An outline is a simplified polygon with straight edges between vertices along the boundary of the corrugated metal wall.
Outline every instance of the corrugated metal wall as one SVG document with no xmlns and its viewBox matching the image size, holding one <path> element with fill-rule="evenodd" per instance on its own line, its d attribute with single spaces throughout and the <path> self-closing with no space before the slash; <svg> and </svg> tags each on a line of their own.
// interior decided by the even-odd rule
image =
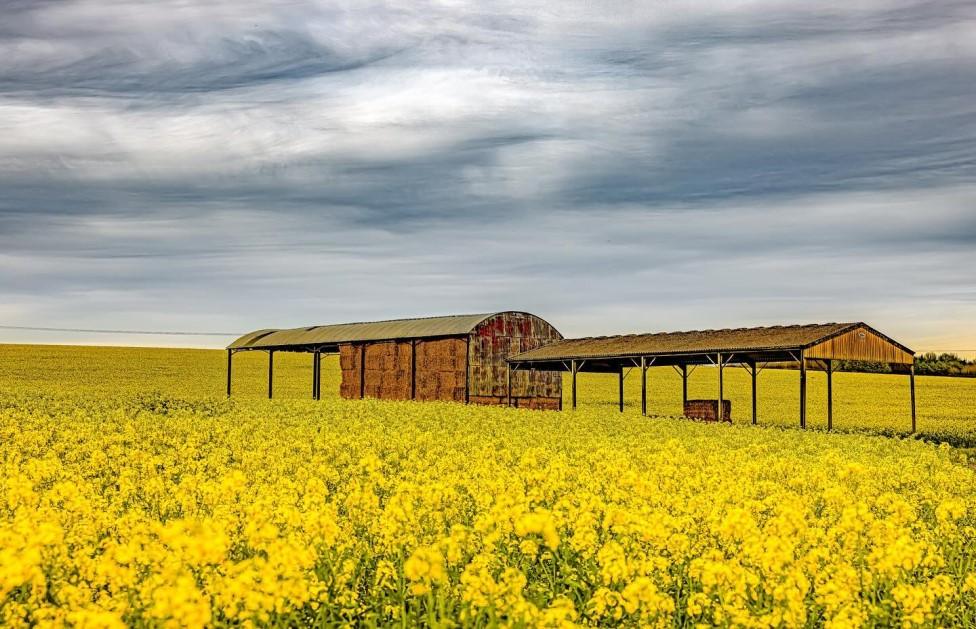
<svg viewBox="0 0 976 629">
<path fill-rule="evenodd" d="M 480 324 L 471 336 L 469 356 L 471 385 L 470 402 L 484 404 L 507 404 L 507 358 L 520 352 L 536 348 L 561 339 L 562 335 L 543 319 L 527 313 L 507 312 L 491 317 Z M 521 407 L 558 409 L 561 403 L 562 389 L 562 378 L 560 372 L 517 371 L 512 373 L 512 405 Z"/>
</svg>

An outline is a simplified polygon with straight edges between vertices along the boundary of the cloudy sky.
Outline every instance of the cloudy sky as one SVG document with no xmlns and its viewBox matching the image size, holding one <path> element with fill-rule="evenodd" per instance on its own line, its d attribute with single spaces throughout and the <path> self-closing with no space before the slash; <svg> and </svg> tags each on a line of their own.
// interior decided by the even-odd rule
<svg viewBox="0 0 976 629">
<path fill-rule="evenodd" d="M 365 319 L 517 309 L 538 313 L 569 335 L 864 319 L 919 350 L 976 347 L 976 3 L 955 0 L 546 2 L 208 0 L 2 0 L 0 24 L 0 324 L 25 326 L 228 332 Z M 227 337 L 155 337 L 0 329 L 0 342 L 81 342 L 223 346 Z"/>
</svg>

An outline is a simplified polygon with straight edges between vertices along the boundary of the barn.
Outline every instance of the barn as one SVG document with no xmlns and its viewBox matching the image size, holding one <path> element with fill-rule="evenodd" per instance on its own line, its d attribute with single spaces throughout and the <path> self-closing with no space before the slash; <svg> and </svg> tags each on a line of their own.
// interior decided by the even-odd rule
<svg viewBox="0 0 976 629">
<path fill-rule="evenodd" d="M 833 397 L 832 376 L 838 363 L 853 361 L 888 364 L 894 372 L 909 375 L 911 424 L 912 433 L 916 426 L 914 351 L 863 322 L 849 322 L 636 334 L 566 339 L 515 355 L 508 360 L 515 373 L 525 370 L 561 370 L 570 373 L 572 409 L 577 406 L 577 375 L 582 372 L 618 374 L 618 402 L 620 411 L 624 411 L 624 378 L 634 369 L 641 380 L 641 413 L 647 415 L 648 367 L 673 367 L 682 378 L 684 414 L 692 418 L 731 421 L 730 403 L 724 396 L 723 371 L 729 367 L 742 367 L 750 374 L 752 382 L 752 423 L 757 424 L 757 375 L 769 365 L 784 365 L 796 368 L 799 373 L 799 425 L 805 429 L 807 410 L 807 370 L 822 369 L 827 377 L 827 428 L 831 430 L 833 422 Z M 716 367 L 718 388 L 716 399 L 688 400 L 688 379 L 699 366 Z"/>
<path fill-rule="evenodd" d="M 511 373 L 506 359 L 513 355 L 539 348 L 564 338 L 555 328 L 540 317 L 524 312 L 507 311 L 486 314 L 462 315 L 314 326 L 291 329 L 265 329 L 245 334 L 227 347 L 227 395 L 231 394 L 231 378 L 234 354 L 245 351 L 263 351 L 268 353 L 268 396 L 273 397 L 274 356 L 276 352 L 304 352 L 312 355 L 313 367 L 312 397 L 321 398 L 321 358 L 323 354 L 338 354 L 342 373 L 340 395 L 347 399 L 372 398 L 391 400 L 436 400 L 554 410 L 561 408 L 562 394 L 561 374 L 557 371 L 532 369 Z"/>
</svg>

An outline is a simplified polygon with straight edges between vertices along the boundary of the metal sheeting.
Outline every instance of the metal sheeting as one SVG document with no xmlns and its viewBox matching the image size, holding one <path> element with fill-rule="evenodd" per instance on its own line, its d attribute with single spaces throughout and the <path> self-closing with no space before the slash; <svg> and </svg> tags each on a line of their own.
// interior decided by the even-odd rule
<svg viewBox="0 0 976 629">
<path fill-rule="evenodd" d="M 484 314 L 462 315 L 326 325 L 277 330 L 260 330 L 244 335 L 229 345 L 227 349 L 256 349 L 301 348 L 313 346 L 334 345 L 339 343 L 468 335 L 483 321 L 497 313 Z"/>
<path fill-rule="evenodd" d="M 534 362 L 585 359 L 684 354 L 764 352 L 806 348 L 859 326 L 875 331 L 862 323 L 828 323 L 818 324 L 746 328 L 594 337 L 564 340 L 516 355 L 510 362 Z M 898 344 L 878 333 L 882 337 L 896 345 Z"/>
</svg>

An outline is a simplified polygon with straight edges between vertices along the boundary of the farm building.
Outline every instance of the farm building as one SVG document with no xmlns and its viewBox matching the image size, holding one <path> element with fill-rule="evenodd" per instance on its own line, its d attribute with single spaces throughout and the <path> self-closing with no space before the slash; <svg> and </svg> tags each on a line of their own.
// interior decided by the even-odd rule
<svg viewBox="0 0 976 629">
<path fill-rule="evenodd" d="M 687 417 L 730 421 L 730 404 L 723 396 L 723 370 L 729 366 L 744 367 L 752 376 L 752 422 L 757 424 L 757 375 L 768 364 L 794 365 L 799 369 L 800 427 L 806 427 L 807 386 L 807 369 L 822 369 L 827 374 L 827 393 L 828 429 L 832 427 L 833 403 L 832 375 L 837 361 L 857 361 L 887 364 L 910 377 L 912 432 L 916 421 L 914 363 L 913 351 L 864 323 L 828 323 L 817 324 L 593 337 L 561 340 L 514 356 L 508 361 L 516 373 L 525 370 L 560 370 L 572 374 L 572 408 L 576 407 L 576 375 L 581 372 L 619 373 L 619 408 L 623 410 L 623 384 L 628 370 L 638 369 L 641 379 L 642 414 L 647 415 L 647 369 L 652 366 L 671 366 L 682 376 L 684 411 Z M 715 366 L 718 372 L 717 398 L 710 400 L 689 400 L 687 381 L 693 370 L 702 365 Z"/>
<path fill-rule="evenodd" d="M 524 312 L 497 313 L 319 326 L 284 330 L 260 330 L 241 337 L 228 347 L 227 392 L 230 396 L 232 360 L 235 352 L 261 350 L 269 353 L 268 396 L 272 396 L 274 353 L 280 351 L 313 353 L 313 397 L 320 398 L 320 362 L 322 353 L 339 353 L 342 373 L 341 396 L 347 398 L 440 400 L 544 409 L 562 409 L 562 372 L 570 373 L 572 409 L 577 406 L 577 377 L 579 373 L 613 373 L 619 375 L 619 409 L 624 410 L 624 378 L 635 368 L 641 376 L 641 413 L 647 415 L 648 367 L 671 366 L 682 376 L 684 415 L 698 419 L 731 421 L 731 404 L 724 396 L 724 369 L 742 366 L 752 378 L 752 422 L 757 424 L 757 375 L 769 365 L 789 366 L 799 370 L 800 426 L 806 428 L 807 370 L 822 369 L 827 375 L 827 428 L 833 427 L 833 396 L 832 375 L 839 361 L 882 363 L 910 377 L 912 432 L 916 426 L 914 352 L 865 323 L 835 323 L 624 335 L 565 339 L 545 320 Z M 700 365 L 718 368 L 717 398 L 688 400 L 688 379 Z"/>
<path fill-rule="evenodd" d="M 491 314 L 465 315 L 317 326 L 281 330 L 265 329 L 244 335 L 228 346 L 227 395 L 231 395 L 231 374 L 234 353 L 245 351 L 267 351 L 269 356 L 268 395 L 273 396 L 274 352 L 307 352 L 313 356 L 313 398 L 321 398 L 321 354 L 339 354 L 342 379 L 340 391 L 343 398 L 374 398 L 396 400 L 438 400 L 487 404 L 503 404 L 527 408 L 560 409 L 562 397 L 561 373 L 544 370 L 525 370 L 511 374 L 506 359 L 513 355 L 541 347 L 562 339 L 562 335 L 551 325 L 537 316 L 522 312 L 500 312 Z"/>
</svg>

